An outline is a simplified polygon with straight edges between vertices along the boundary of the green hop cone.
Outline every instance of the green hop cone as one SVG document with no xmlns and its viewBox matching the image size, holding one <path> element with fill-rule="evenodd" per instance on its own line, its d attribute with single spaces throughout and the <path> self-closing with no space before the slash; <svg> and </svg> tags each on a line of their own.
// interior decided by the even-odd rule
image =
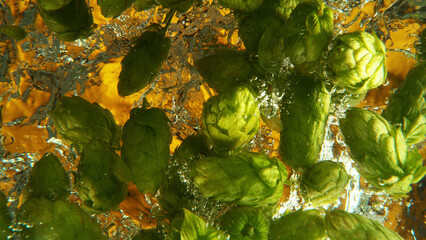
<svg viewBox="0 0 426 240">
<path fill-rule="evenodd" d="M 322 161 L 316 163 L 310 168 L 303 172 L 300 186 L 305 197 L 309 201 L 315 206 L 326 204 L 330 204 L 334 202 L 339 199 L 350 179 L 350 177 L 344 168 L 343 164 L 330 161 Z"/>
<path fill-rule="evenodd" d="M 97 2 L 101 9 L 102 15 L 105 17 L 113 17 L 113 18 L 117 17 L 124 11 L 132 5 L 135 0 L 97 0 Z"/>
<path fill-rule="evenodd" d="M 269 239 L 272 240 L 321 240 L 325 238 L 326 234 L 326 230 L 325 226 L 324 217 L 319 214 L 321 213 L 317 210 L 311 209 L 313 210 L 307 210 L 305 211 L 301 210 L 287 214 L 271 222 L 270 229 Z"/>
<path fill-rule="evenodd" d="M 329 235 L 330 240 L 370 240 L 374 239 L 399 240 L 404 239 L 394 232 L 388 229 L 378 222 L 357 214 L 349 213 L 342 210 L 336 209 L 331 211 L 327 212 L 325 219 L 326 226 L 328 237 Z"/>
<path fill-rule="evenodd" d="M 119 180 L 114 174 L 114 167 L 117 161 L 123 161 L 104 143 L 99 141 L 95 141 L 83 148 L 83 149 L 77 171 L 78 170 L 76 178 L 77 191 L 84 204 L 84 208 L 91 212 L 97 213 L 111 210 L 117 207 L 127 196 L 127 185 Z"/>
<path fill-rule="evenodd" d="M 283 129 L 280 136 L 280 146 L 279 151 L 283 161 L 297 171 L 301 171 L 312 166 L 318 159 L 324 139 L 326 126 L 330 109 L 331 97 L 325 86 L 325 83 L 321 80 L 315 79 L 311 77 L 300 75 L 296 75 L 291 78 L 289 87 L 286 91 L 282 101 L 281 118 Z"/>
<path fill-rule="evenodd" d="M 259 43 L 258 52 L 258 60 L 259 64 L 263 69 L 267 71 L 271 71 L 278 70 L 282 66 L 285 57 L 284 52 L 284 45 L 285 45 L 283 36 L 284 24 L 278 21 L 274 21 L 267 27 L 263 33 Z"/>
<path fill-rule="evenodd" d="M 131 240 L 163 240 L 164 238 L 164 236 L 163 236 L 159 233 L 157 229 L 150 229 L 148 230 L 141 230 L 138 234 L 134 236 Z"/>
<path fill-rule="evenodd" d="M 402 126 L 403 131 L 407 144 L 411 145 L 422 141 L 425 139 L 426 129 L 426 62 L 424 62 L 419 64 L 414 68 L 409 71 L 405 80 L 397 90 L 391 94 L 389 103 L 382 114 L 383 117 L 391 123 L 397 126 Z"/>
<path fill-rule="evenodd" d="M 255 98 L 248 88 L 244 87 L 238 87 L 210 98 L 204 105 L 202 116 L 203 132 L 216 149 L 217 153 L 237 152 L 249 141 L 254 137 L 258 129 L 260 121 L 260 117 L 259 108 Z"/>
<path fill-rule="evenodd" d="M 238 10 L 246 12 L 252 12 L 259 8 L 262 4 L 264 0 L 219 0 L 219 3 L 223 6 L 227 8 L 229 8 L 233 10 Z"/>
<path fill-rule="evenodd" d="M 186 168 L 186 166 L 192 166 L 194 162 L 203 157 L 205 157 L 210 150 L 211 146 L 202 134 L 198 133 L 198 134 L 186 137 L 180 145 L 174 152 L 171 163 L 169 165 L 166 173 L 166 177 L 161 185 L 157 199 L 160 204 L 161 208 L 173 216 L 180 212 L 183 207 L 189 208 L 189 200 L 193 199 L 193 195 L 188 190 L 186 185 L 181 178 L 179 172 Z"/>
<path fill-rule="evenodd" d="M 242 152 L 233 156 L 223 157 L 209 156 L 197 161 L 193 169 L 194 183 L 204 197 L 210 197 L 218 201 L 234 203 L 238 205 L 247 206 L 268 206 L 275 205 L 279 200 L 282 195 L 283 188 L 283 184 L 287 183 L 288 172 L 284 165 L 279 159 L 275 158 L 270 159 L 266 155 L 259 153 L 250 153 Z"/>
<path fill-rule="evenodd" d="M 11 26 L 1 26 L 0 29 L 0 34 L 4 34 L 11 38 L 16 40 L 20 40 L 24 39 L 27 35 L 27 33 L 23 28 L 18 26 L 14 26 L 10 25 Z"/>
<path fill-rule="evenodd" d="M 120 96 L 127 96 L 139 91 L 153 82 L 159 72 L 164 61 L 166 60 L 171 44 L 170 38 L 164 36 L 164 29 L 157 30 L 156 29 L 144 31 L 142 34 L 137 40 L 136 44 L 132 47 L 128 53 L 123 59 L 121 63 L 122 69 L 119 76 L 119 81 L 117 86 L 118 92 Z"/>
<path fill-rule="evenodd" d="M 56 104 L 54 109 L 48 113 L 50 117 L 53 121 L 57 132 L 61 139 L 68 144 L 76 144 L 81 148 L 87 145 L 94 140 L 98 139 L 101 140 L 115 148 L 119 148 L 120 138 L 120 133 L 113 116 L 110 111 L 100 106 L 96 103 L 91 103 L 80 97 L 75 96 L 71 97 L 62 97 Z"/>
<path fill-rule="evenodd" d="M 45 9 L 42 5 L 38 5 L 39 12 L 44 22 L 49 29 L 56 33 L 57 38 L 64 41 L 73 41 L 77 39 L 83 39 L 89 37 L 97 26 L 93 24 L 93 16 L 85 0 L 72 0 L 67 4 L 57 9 L 51 10 Z"/>
<path fill-rule="evenodd" d="M 267 1 L 274 2 L 273 8 L 276 15 L 281 21 L 286 21 L 289 17 L 292 12 L 301 1 L 302 3 L 302 0 L 264 0 Z"/>
<path fill-rule="evenodd" d="M 65 6 L 74 0 L 38 0 L 36 1 L 39 8 L 44 10 L 49 11 L 57 10 Z"/>
<path fill-rule="evenodd" d="M 333 47 L 328 59 L 331 70 L 331 79 L 339 88 L 343 88 L 349 93 L 362 94 L 383 84 L 386 78 L 387 73 L 386 64 L 386 51 L 385 46 L 381 40 L 376 35 L 361 31 L 347 33 L 339 36 L 334 40 Z"/>
<path fill-rule="evenodd" d="M 30 199 L 21 206 L 17 214 L 17 219 L 19 234 L 22 239 L 35 240 L 45 239 L 60 240 L 94 240 L 106 240 L 107 238 L 102 234 L 102 230 L 100 225 L 80 208 L 76 205 L 66 202 L 62 200 L 52 201 L 45 199 Z"/>
<path fill-rule="evenodd" d="M 232 50 L 222 50 L 201 59 L 196 62 L 197 70 L 210 87 L 219 92 L 222 92 L 233 88 L 242 84 L 248 83 L 252 77 L 256 76 L 257 74 L 247 55 L 240 51 Z"/>
<path fill-rule="evenodd" d="M 357 108 L 349 108 L 346 112 L 346 117 L 339 119 L 339 125 L 344 137 L 344 141 L 350 149 L 351 155 L 354 161 L 358 164 L 357 168 L 360 173 L 369 183 L 378 188 L 383 190 L 396 197 L 402 196 L 411 191 L 410 185 L 420 181 L 422 177 L 426 174 L 426 167 L 422 166 L 423 159 L 421 155 L 415 150 L 408 151 L 404 136 L 401 129 L 393 126 L 381 116 L 373 112 Z"/>
<path fill-rule="evenodd" d="M 332 39 L 333 29 L 333 15 L 332 10 L 325 6 L 325 4 L 321 1 L 311 0 L 313 1 L 304 1 L 297 5 L 286 22 L 285 28 L 283 34 L 285 46 L 284 51 L 296 68 L 303 72 L 311 72 L 317 69 L 319 62 Z"/>
<path fill-rule="evenodd" d="M 65 199 L 68 197 L 70 189 L 70 180 L 68 175 L 59 159 L 55 156 L 51 154 L 45 154 L 40 160 L 36 162 L 31 171 L 31 175 L 27 184 L 28 198 L 43 198 L 51 200 Z"/>
<path fill-rule="evenodd" d="M 267 240 L 269 231 L 269 221 L 260 209 L 256 208 L 248 207 L 237 207 L 231 209 L 222 216 L 220 220 L 220 228 L 226 233 L 230 235 L 230 239 L 237 240 Z"/>
<path fill-rule="evenodd" d="M 136 0 L 133 5 L 134 7 L 137 11 L 141 11 L 149 9 L 154 7 L 158 5 L 158 3 L 154 0 Z"/>
<path fill-rule="evenodd" d="M 169 147 L 172 137 L 170 129 L 168 124 L 169 120 L 164 111 L 158 108 L 153 108 L 147 109 L 146 99 L 142 108 L 133 108 L 130 113 L 130 118 L 125 124 L 123 130 L 123 142 L 121 152 L 121 156 L 130 169 L 132 182 L 135 184 L 140 192 L 155 194 L 160 186 L 165 175 L 170 155 L 170 151 Z"/>
<path fill-rule="evenodd" d="M 11 228 L 10 227 L 12 224 L 12 219 L 9 214 L 7 204 L 7 199 L 3 192 L 0 191 L 0 239 L 5 240 L 10 238 L 7 237 L 11 236 L 12 232 Z"/>
</svg>

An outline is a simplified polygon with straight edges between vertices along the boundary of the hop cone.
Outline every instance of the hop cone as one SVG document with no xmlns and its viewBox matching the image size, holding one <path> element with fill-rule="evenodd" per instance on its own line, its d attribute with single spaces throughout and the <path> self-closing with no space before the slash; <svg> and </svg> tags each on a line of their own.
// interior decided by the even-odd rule
<svg viewBox="0 0 426 240">
<path fill-rule="evenodd" d="M 284 162 L 297 171 L 308 168 L 317 161 L 325 135 L 325 129 L 330 109 L 330 105 L 331 99 L 323 81 L 318 81 L 310 77 L 299 75 L 291 78 L 290 86 L 283 98 L 283 102 L 281 112 L 281 117 L 283 128 L 280 137 L 280 154 Z"/>
<path fill-rule="evenodd" d="M 283 36 L 284 24 L 280 22 L 274 21 L 267 27 L 263 33 L 259 43 L 258 52 L 258 60 L 259 64 L 263 69 L 267 71 L 271 71 L 278 70 L 283 64 L 285 56 L 284 53 L 284 48 L 285 44 Z"/>
<path fill-rule="evenodd" d="M 362 94 L 383 84 L 386 78 L 387 73 L 386 66 L 386 50 L 383 42 L 374 35 L 361 31 L 348 33 L 338 36 L 334 41 L 334 45 L 329 57 L 329 64 L 332 71 L 331 78 L 337 86 L 346 90 L 350 93 L 358 94 Z"/>
<path fill-rule="evenodd" d="M 101 226 L 94 221 L 89 215 L 85 213 L 76 205 L 66 202 L 62 200 L 52 201 L 45 199 L 30 199 L 21 206 L 17 214 L 17 222 L 19 225 L 21 239 L 36 240 L 44 239 L 65 240 L 73 240 L 77 239 L 82 240 L 91 240 L 95 239 L 100 240 L 104 240 L 108 239 L 102 234 Z"/>
<path fill-rule="evenodd" d="M 97 0 L 97 2 L 101 9 L 102 15 L 105 17 L 118 17 L 121 13 L 132 5 L 135 0 Z"/>
<path fill-rule="evenodd" d="M 360 173 L 370 184 L 387 192 L 395 196 L 402 196 L 412 190 L 410 185 L 418 182 L 426 173 L 426 167 L 422 167 L 422 157 L 416 150 L 408 151 L 404 136 L 400 128 L 394 127 L 382 117 L 372 112 L 357 108 L 349 108 L 346 112 L 346 117 L 339 119 L 340 128 L 344 136 L 345 142 L 350 149 L 351 155 L 353 159 L 358 165 L 358 169 Z"/>
<path fill-rule="evenodd" d="M 337 209 L 327 212 L 325 219 L 326 227 L 328 236 L 332 240 L 371 240 L 373 239 L 400 240 L 404 239 L 399 236 L 399 235 L 383 226 L 378 222 L 369 219 L 363 216 L 357 214 L 349 213 L 338 209 Z"/>
<path fill-rule="evenodd" d="M 143 108 L 133 108 L 130 113 L 130 118 L 125 124 L 123 130 L 123 142 L 121 152 L 121 156 L 130 169 L 132 181 L 137 187 L 140 192 L 155 194 L 163 181 L 169 160 L 170 152 L 169 146 L 172 137 L 168 123 L 169 120 L 164 111 L 158 108 L 153 108 L 147 109 L 145 105 Z"/>
<path fill-rule="evenodd" d="M 92 212 L 102 212 L 111 210 L 117 207 L 127 196 L 127 185 L 119 180 L 114 174 L 114 167 L 116 162 L 121 160 L 105 143 L 98 141 L 94 141 L 88 145 L 83 149 L 78 167 L 78 174 L 76 178 L 77 191 L 85 206 L 85 208 Z"/>
<path fill-rule="evenodd" d="M 424 61 L 409 71 L 405 80 L 395 92 L 391 94 L 389 103 L 382 114 L 383 117 L 391 123 L 397 126 L 399 125 L 403 127 L 403 132 L 406 138 L 407 144 L 414 144 L 422 141 L 425 139 L 426 129 L 426 64 Z"/>
<path fill-rule="evenodd" d="M 137 92 L 152 83 L 160 70 L 163 63 L 167 57 L 171 44 L 170 38 L 164 36 L 164 29 L 156 30 L 146 30 L 137 40 L 136 44 L 132 47 L 128 53 L 123 59 L 121 63 L 122 67 L 119 77 L 119 81 L 117 86 L 118 92 L 120 96 L 127 96 Z"/>
<path fill-rule="evenodd" d="M 219 3 L 223 6 L 227 8 L 229 8 L 233 10 L 240 10 L 246 12 L 251 12 L 259 8 L 262 4 L 264 0 L 219 0 Z"/>
<path fill-rule="evenodd" d="M 277 158 L 269 159 L 266 155 L 259 153 L 250 153 L 242 152 L 236 155 L 227 157 L 226 158 L 213 156 L 204 158 L 197 161 L 193 170 L 194 179 L 194 183 L 204 197 L 211 197 L 218 201 L 234 203 L 238 205 L 249 206 L 266 206 L 276 204 L 282 195 L 283 185 L 286 181 L 288 173 L 284 165 Z"/>
<path fill-rule="evenodd" d="M 210 87 L 219 92 L 231 89 L 241 84 L 247 83 L 251 78 L 257 74 L 257 73 L 250 62 L 249 57 L 241 51 L 229 50 L 218 51 L 212 55 L 210 55 L 199 60 L 196 63 L 197 70 Z"/>
<path fill-rule="evenodd" d="M 303 172 L 301 183 L 301 188 L 306 198 L 315 206 L 332 203 L 339 199 L 349 181 L 350 177 L 342 164 L 330 161 L 322 161 L 316 163 L 310 168 Z"/>
<path fill-rule="evenodd" d="M 308 210 L 306 211 L 301 210 L 284 215 L 276 220 L 271 222 L 269 238 L 271 240 L 322 240 L 326 234 L 324 218 L 320 214 L 318 210 Z"/>
<path fill-rule="evenodd" d="M 38 4 L 39 12 L 44 22 L 49 29 L 56 33 L 58 39 L 65 41 L 73 41 L 77 39 L 83 39 L 89 37 L 97 26 L 93 24 L 93 16 L 85 0 L 76 0 L 66 1 L 64 0 L 63 3 L 68 3 L 65 5 L 61 4 L 52 6 L 49 5 L 47 8 L 43 8 L 43 5 Z M 41 2 L 48 2 L 47 0 Z M 59 8 L 55 9 L 57 5 Z M 60 1 L 54 1 L 57 2 L 62 2 Z"/>
<path fill-rule="evenodd" d="M 68 4 L 74 0 L 38 0 L 36 1 L 39 8 L 48 11 L 57 10 L 63 7 Z"/>
<path fill-rule="evenodd" d="M 242 148 L 244 144 L 251 140 L 257 131 L 259 126 L 260 116 L 258 105 L 254 97 L 248 88 L 244 87 L 239 87 L 210 98 L 204 105 L 202 116 L 203 132 L 216 148 L 218 152 L 237 151 Z"/>
<path fill-rule="evenodd" d="M 267 240 L 269 231 L 269 220 L 265 216 L 260 209 L 251 207 L 237 207 L 231 209 L 222 216 L 220 220 L 220 226 L 221 230 L 225 231 L 230 237 L 230 239 L 241 240 Z"/>
<path fill-rule="evenodd" d="M 9 214 L 7 204 L 7 199 L 3 192 L 0 191 L 0 239 L 10 239 L 8 238 L 12 233 L 12 232 L 10 227 L 12 223 L 12 219 Z"/>
<path fill-rule="evenodd" d="M 28 198 L 43 198 L 51 200 L 65 199 L 68 197 L 70 188 L 70 180 L 59 159 L 55 156 L 50 154 L 45 154 L 40 160 L 36 162 L 31 171 L 31 176 L 27 185 Z"/>
<path fill-rule="evenodd" d="M 292 12 L 296 7 L 302 0 L 264 0 L 267 1 L 272 2 L 274 3 L 273 8 L 276 15 L 281 21 L 286 21 L 289 17 Z"/>
<path fill-rule="evenodd" d="M 324 2 L 315 0 L 313 1 L 304 1 L 297 5 L 286 22 L 285 28 L 283 33 L 285 46 L 284 50 L 286 55 L 290 57 L 291 62 L 300 70 L 304 72 L 310 72 L 316 69 L 322 55 L 327 49 L 327 47 L 332 39 L 333 29 L 333 15 L 332 10 L 325 6 Z"/>
<path fill-rule="evenodd" d="M 56 130 L 61 139 L 68 144 L 76 144 L 81 148 L 87 145 L 94 140 L 98 139 L 118 149 L 120 138 L 119 130 L 115 122 L 113 115 L 108 110 L 103 108 L 96 103 L 91 104 L 91 103 L 80 97 L 74 96 L 72 97 L 62 97 L 56 104 L 55 109 L 48 113 L 55 125 Z"/>
</svg>

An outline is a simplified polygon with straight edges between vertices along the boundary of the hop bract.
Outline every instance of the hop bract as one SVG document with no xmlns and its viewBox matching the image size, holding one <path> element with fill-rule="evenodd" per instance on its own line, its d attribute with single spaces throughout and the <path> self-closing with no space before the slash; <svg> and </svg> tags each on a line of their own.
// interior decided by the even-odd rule
<svg viewBox="0 0 426 240">
<path fill-rule="evenodd" d="M 348 33 L 338 36 L 334 41 L 333 48 L 329 56 L 329 64 L 332 71 L 330 78 L 337 86 L 346 90 L 350 93 L 362 94 L 383 84 L 386 78 L 387 73 L 386 64 L 386 51 L 385 46 L 381 40 L 376 35 L 361 31 Z"/>
<path fill-rule="evenodd" d="M 114 167 L 116 162 L 121 160 L 106 144 L 100 141 L 92 142 L 83 149 L 77 171 L 78 170 L 76 178 L 77 191 L 85 206 L 85 208 L 92 212 L 102 212 L 111 210 L 117 207 L 127 196 L 127 185 L 119 180 L 114 174 Z"/>
<path fill-rule="evenodd" d="M 391 94 L 389 102 L 386 108 L 382 114 L 383 117 L 393 124 L 402 126 L 404 134 L 408 145 L 413 144 L 423 141 L 425 139 L 426 129 L 426 62 L 424 62 L 419 64 L 414 68 L 409 71 L 405 80 L 397 90 Z"/>
<path fill-rule="evenodd" d="M 260 115 L 258 105 L 253 95 L 247 87 L 238 87 L 210 98 L 204 105 L 202 116 L 203 132 L 216 148 L 218 152 L 237 151 L 245 144 L 253 138 L 259 127 Z"/>
<path fill-rule="evenodd" d="M 165 175 L 170 155 L 169 145 L 172 138 L 168 122 L 169 120 L 164 111 L 158 108 L 148 108 L 145 105 L 141 108 L 133 108 L 130 113 L 130 118 L 125 124 L 123 130 L 123 142 L 121 151 L 121 155 L 124 161 L 130 169 L 132 182 L 135 184 L 140 192 L 155 194 L 160 186 Z"/>
<path fill-rule="evenodd" d="M 326 226 L 328 237 L 332 240 L 354 240 L 352 239 L 361 240 L 382 239 L 391 240 L 400 240 L 404 239 L 394 232 L 388 229 L 378 222 L 357 214 L 349 213 L 342 210 L 336 209 L 331 211 L 327 212 L 325 219 Z"/>
<path fill-rule="evenodd" d="M 142 34 L 137 40 L 136 44 L 134 45 L 123 59 L 121 63 L 122 69 L 119 76 L 119 81 L 117 86 L 118 92 L 120 96 L 128 96 L 142 89 L 152 83 L 160 70 L 163 63 L 167 57 L 171 44 L 170 38 L 164 36 L 165 33 L 163 29 L 153 29 L 143 32 Z"/>
<path fill-rule="evenodd" d="M 310 168 L 303 172 L 301 182 L 301 188 L 306 198 L 315 206 L 332 203 L 336 201 L 340 197 L 349 181 L 350 177 L 347 173 L 343 165 L 343 164 L 330 161 L 322 161 L 316 163 Z"/>
<path fill-rule="evenodd" d="M 397 197 L 402 196 L 411 191 L 410 185 L 419 181 L 426 173 L 426 167 L 422 166 L 423 158 L 416 150 L 408 150 L 402 130 L 393 126 L 382 117 L 376 113 L 358 108 L 349 108 L 346 112 L 346 117 L 339 119 L 340 128 L 343 134 L 345 142 L 350 149 L 351 155 L 353 159 L 358 165 L 358 169 L 360 173 L 370 184 L 391 194 Z"/>
<path fill-rule="evenodd" d="M 325 135 L 325 130 L 330 110 L 331 97 L 322 80 L 311 77 L 300 75 L 295 75 L 290 80 L 290 84 L 282 100 L 281 118 L 282 124 L 282 130 L 280 136 L 280 146 L 279 150 L 283 161 L 297 171 L 301 171 L 310 167 L 317 161 Z"/>
<path fill-rule="evenodd" d="M 24 39 L 27 35 L 27 32 L 22 27 L 9 25 L 10 26 L 1 26 L 0 29 L 0 34 L 4 34 L 11 38 L 16 40 L 20 40 Z"/>
<path fill-rule="evenodd" d="M 269 220 L 265 216 L 260 209 L 251 207 L 237 207 L 231 209 L 222 216 L 220 220 L 220 229 L 224 231 L 230 236 L 230 239 L 243 240 L 267 240 L 269 232 Z"/>
<path fill-rule="evenodd" d="M 55 125 L 56 130 L 61 139 L 68 144 L 77 144 L 81 149 L 96 139 L 101 140 L 115 148 L 119 148 L 120 134 L 113 116 L 110 111 L 100 106 L 96 103 L 91 103 L 80 97 L 74 96 L 72 97 L 62 97 L 56 104 L 54 109 L 48 113 Z"/>
<path fill-rule="evenodd" d="M 132 5 L 135 0 L 97 0 L 97 2 L 101 9 L 102 15 L 106 17 L 118 17 L 121 13 Z"/>
<path fill-rule="evenodd" d="M 291 240 L 295 239 L 300 240 L 322 240 L 326 235 L 324 217 L 319 214 L 321 213 L 317 210 L 308 210 L 306 211 L 300 210 L 285 215 L 271 222 L 269 238 L 271 240 Z"/>
<path fill-rule="evenodd" d="M 289 56 L 292 63 L 302 72 L 310 72 L 317 69 L 319 61 L 326 49 L 332 39 L 333 29 L 333 15 L 332 10 L 325 6 L 325 4 L 321 1 L 312 0 L 314 1 L 304 1 L 297 5 L 286 22 L 284 32 L 284 49 L 286 56 Z"/>
<path fill-rule="evenodd" d="M 276 204 L 282 195 L 283 188 L 283 184 L 286 183 L 288 173 L 283 163 L 276 158 L 269 159 L 266 155 L 259 153 L 250 153 L 242 152 L 233 156 L 223 157 L 209 156 L 197 161 L 193 170 L 194 179 L 194 183 L 204 197 L 210 197 L 218 201 L 229 202 L 244 206 L 266 206 Z"/>
<path fill-rule="evenodd" d="M 39 160 L 35 164 L 31 171 L 31 175 L 27 184 L 28 198 L 45 198 L 51 200 L 65 199 L 68 197 L 70 189 L 70 180 L 68 176 L 59 159 L 55 156 L 51 154 L 46 154 Z"/>
<path fill-rule="evenodd" d="M 95 239 L 100 240 L 106 240 L 107 238 L 102 233 L 101 226 L 95 222 L 92 218 L 76 205 L 66 202 L 62 200 L 52 201 L 45 199 L 30 199 L 21 206 L 17 214 L 18 232 L 22 239 L 34 240 L 47 239 L 76 240 L 74 239 L 85 240 L 91 240 Z"/>
<path fill-rule="evenodd" d="M 93 23 L 93 16 L 85 0 L 58 1 L 49 1 L 37 1 L 46 4 L 38 4 L 39 12 L 44 22 L 49 29 L 56 33 L 58 39 L 65 41 L 73 41 L 77 39 L 83 39 L 90 36 L 96 27 Z M 52 4 L 48 3 L 52 2 Z"/>
</svg>

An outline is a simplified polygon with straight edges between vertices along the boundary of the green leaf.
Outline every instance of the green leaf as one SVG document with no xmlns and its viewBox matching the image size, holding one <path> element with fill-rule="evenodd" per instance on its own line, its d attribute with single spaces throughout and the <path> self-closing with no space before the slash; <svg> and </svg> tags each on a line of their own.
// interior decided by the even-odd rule
<svg viewBox="0 0 426 240">
<path fill-rule="evenodd" d="M 217 230 L 210 227 L 199 217 L 192 213 L 188 210 L 184 208 L 184 220 L 182 224 L 180 232 L 181 234 L 181 239 L 184 240 L 209 240 L 220 239 L 220 234 Z"/>
</svg>

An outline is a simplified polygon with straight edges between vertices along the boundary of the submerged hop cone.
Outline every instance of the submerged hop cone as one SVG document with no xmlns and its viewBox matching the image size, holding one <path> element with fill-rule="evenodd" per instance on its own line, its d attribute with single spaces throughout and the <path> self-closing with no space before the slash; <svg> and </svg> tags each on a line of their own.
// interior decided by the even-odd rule
<svg viewBox="0 0 426 240">
<path fill-rule="evenodd" d="M 301 182 L 301 188 L 306 198 L 315 206 L 332 203 L 336 201 L 340 196 L 343 192 L 350 179 L 350 177 L 344 168 L 343 164 L 335 162 L 329 161 L 322 161 L 316 163 L 310 168 L 303 172 Z"/>
<path fill-rule="evenodd" d="M 114 17 L 112 18 L 118 17 L 121 13 L 132 5 L 135 0 L 97 0 L 97 2 L 101 9 L 102 15 L 106 17 Z"/>
<path fill-rule="evenodd" d="M 349 108 L 346 112 L 346 117 L 339 119 L 339 125 L 344 137 L 345 142 L 350 149 L 351 155 L 353 159 L 358 165 L 357 167 L 361 175 L 372 185 L 387 192 L 392 195 L 397 197 L 402 196 L 411 191 L 410 185 L 419 181 L 426 173 L 426 167 L 422 166 L 423 158 L 416 150 L 408 150 L 402 130 L 393 126 L 382 117 L 376 113 L 358 108 Z"/>
<path fill-rule="evenodd" d="M 385 110 L 383 111 L 382 116 L 392 124 L 402 126 L 403 132 L 406 138 L 407 144 L 411 145 L 425 140 L 426 128 L 426 62 L 424 62 L 419 64 L 414 68 L 409 71 L 405 80 L 397 90 L 391 94 L 389 102 Z"/>
<path fill-rule="evenodd" d="M 27 184 L 28 198 L 43 198 L 51 200 L 65 199 L 68 197 L 70 189 L 70 180 L 68 175 L 62 165 L 59 159 L 55 156 L 51 154 L 45 154 L 41 159 L 36 162 L 31 171 L 31 175 Z"/>
<path fill-rule="evenodd" d="M 290 84 L 282 100 L 281 119 L 283 127 L 280 136 L 280 155 L 285 163 L 289 165 L 296 171 L 301 171 L 310 167 L 317 161 L 324 139 L 326 126 L 330 109 L 331 98 L 329 93 L 325 86 L 324 81 L 316 79 L 312 77 L 300 75 L 295 75 L 290 80 Z"/>
<path fill-rule="evenodd" d="M 118 92 L 120 96 L 127 96 L 139 91 L 153 82 L 155 78 L 160 70 L 163 63 L 166 59 L 171 45 L 171 40 L 167 37 L 165 37 L 165 29 L 160 28 L 160 29 L 147 30 L 138 38 L 136 44 L 134 45 L 123 59 L 121 63 L 122 69 L 119 76 L 119 81 L 117 86 Z"/>
<path fill-rule="evenodd" d="M 220 222 L 220 229 L 224 231 L 230 236 L 230 239 L 241 240 L 267 240 L 269 232 L 269 221 L 260 209 L 251 207 L 235 207 L 228 211 L 221 217 Z"/>
<path fill-rule="evenodd" d="M 117 207 L 127 196 L 127 185 L 119 180 L 114 174 L 114 169 L 117 161 L 123 161 L 103 142 L 99 141 L 95 141 L 84 147 L 81 156 L 77 171 L 76 180 L 77 191 L 84 204 L 84 208 L 92 212 L 103 212 L 111 210 Z"/>
<path fill-rule="evenodd" d="M 283 184 L 287 182 L 287 177 L 288 173 L 284 165 L 279 159 L 275 158 L 270 159 L 264 154 L 242 152 L 236 155 L 225 157 L 215 157 L 217 156 L 206 157 L 197 161 L 193 169 L 194 183 L 204 197 L 210 197 L 218 201 L 229 202 L 244 206 L 268 206 L 276 204 L 279 200 L 282 194 L 283 188 Z"/>
<path fill-rule="evenodd" d="M 323 215 L 322 217 L 319 211 L 313 209 L 311 210 L 307 210 L 305 211 L 301 210 L 287 214 L 271 222 L 269 238 L 271 240 L 321 240 L 325 238 L 326 234 L 325 224 Z"/>
<path fill-rule="evenodd" d="M 387 73 L 386 64 L 386 51 L 385 46 L 381 40 L 376 35 L 361 31 L 347 33 L 339 36 L 334 40 L 333 47 L 328 59 L 332 72 L 330 78 L 337 86 L 344 89 L 350 93 L 358 94 L 362 94 L 383 84 L 386 78 Z"/>
<path fill-rule="evenodd" d="M 204 105 L 202 116 L 203 132 L 219 153 L 232 152 L 238 152 L 247 142 L 251 140 L 257 131 L 259 126 L 260 118 L 259 107 L 253 95 L 247 87 L 238 87 L 210 98 Z"/>
<path fill-rule="evenodd" d="M 60 8 L 55 9 L 54 10 L 54 6 L 49 6 L 47 9 L 43 7 L 43 5 L 38 4 L 39 12 L 44 22 L 49 29 L 56 33 L 58 39 L 65 41 L 73 41 L 77 39 L 83 39 L 89 37 L 97 26 L 93 24 L 93 16 L 85 0 L 72 0 L 70 1 L 63 1 L 63 3 L 68 3 L 65 5 L 60 4 Z M 41 2 L 47 2 L 46 0 Z M 53 9 L 49 8 L 52 7 Z"/>
<path fill-rule="evenodd" d="M 251 12 L 259 8 L 262 4 L 264 0 L 219 0 L 219 3 L 223 6 L 227 8 L 229 8 L 233 10 L 240 10 L 246 12 Z"/>
<path fill-rule="evenodd" d="M 52 201 L 45 199 L 30 199 L 21 206 L 17 214 L 17 221 L 19 230 L 18 234 L 22 239 L 35 240 L 45 239 L 60 240 L 106 240 L 107 238 L 102 233 L 101 226 L 78 206 L 64 201 L 62 200 Z"/>
<path fill-rule="evenodd" d="M 144 104 L 142 108 L 133 108 L 130 113 L 130 118 L 124 125 L 123 131 L 121 155 L 124 161 L 130 169 L 132 182 L 137 186 L 138 190 L 142 193 L 148 193 L 155 194 L 160 186 L 165 175 L 170 155 L 170 150 L 169 146 L 172 139 L 171 131 L 168 124 L 169 120 L 164 111 L 158 108 L 152 108 L 148 109 L 146 100 L 144 100 Z"/>
<path fill-rule="evenodd" d="M 318 67 L 318 63 L 326 49 L 332 39 L 333 29 L 333 14 L 331 9 L 325 6 L 325 5 L 322 1 L 312 0 L 310 1 L 304 1 L 297 5 L 286 22 L 283 34 L 285 46 L 284 50 L 286 55 L 290 57 L 291 62 L 302 72 L 310 72 L 316 70 Z"/>
<path fill-rule="evenodd" d="M 378 222 L 369 219 L 363 216 L 357 214 L 349 213 L 342 210 L 336 209 L 331 211 L 327 212 L 325 219 L 326 227 L 328 236 L 332 240 L 370 240 L 374 239 L 399 240 L 404 239 L 394 232 L 388 229 Z"/>
<path fill-rule="evenodd" d="M 62 97 L 56 104 L 54 109 L 48 113 L 55 125 L 56 131 L 61 139 L 68 144 L 76 144 L 81 148 L 87 145 L 94 140 L 99 139 L 109 144 L 114 148 L 118 148 L 120 140 L 120 133 L 113 116 L 110 111 L 100 106 L 96 103 L 91 103 L 80 97 L 74 96 L 72 97 Z"/>
</svg>

